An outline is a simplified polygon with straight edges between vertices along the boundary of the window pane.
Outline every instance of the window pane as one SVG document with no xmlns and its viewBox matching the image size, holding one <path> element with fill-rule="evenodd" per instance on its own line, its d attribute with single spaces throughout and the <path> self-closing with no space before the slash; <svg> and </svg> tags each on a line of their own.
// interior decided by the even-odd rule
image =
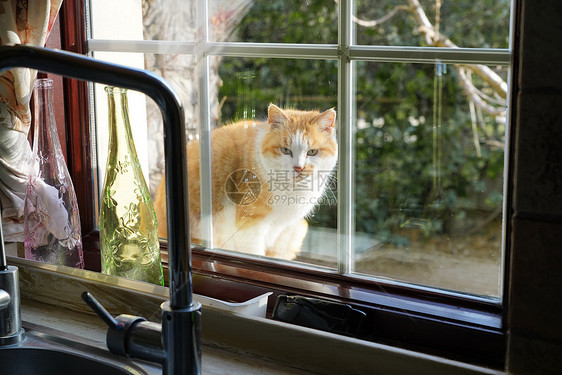
<svg viewBox="0 0 562 375">
<path fill-rule="evenodd" d="M 336 106 L 337 88 L 337 61 L 224 58 L 219 69 L 222 85 L 219 92 L 221 106 L 221 124 L 238 123 L 214 130 L 218 134 L 211 142 L 211 158 L 215 175 L 213 183 L 214 247 L 271 256 L 317 264 L 335 266 L 336 250 L 336 198 L 331 176 L 337 157 L 330 153 L 331 139 L 312 118 Z M 279 107 L 282 113 L 297 121 L 296 114 L 284 109 L 289 108 L 301 110 L 298 121 L 305 126 L 296 130 L 286 124 L 268 125 L 268 106 L 272 103 Z M 254 248 L 263 240 L 269 243 L 278 235 L 285 239 L 282 246 L 266 246 L 268 250 Z M 303 173 L 311 171 L 312 175 L 299 180 L 293 167 L 300 162 L 301 152 L 305 154 L 302 158 Z M 237 219 L 223 217 L 228 210 L 236 210 Z M 303 138 L 309 143 L 302 151 L 295 146 Z M 326 192 L 322 197 L 315 195 L 320 186 L 326 185 Z M 315 143 L 308 137 L 311 132 L 315 132 Z M 308 226 L 301 221 L 306 212 Z M 300 248 L 295 258 L 291 252 Z M 280 150 L 281 146 L 286 149 L 283 154 Z M 249 240 L 245 245 L 243 235 Z M 315 115 L 308 119 L 313 110 Z M 326 123 L 330 120 L 328 112 Z"/>
<path fill-rule="evenodd" d="M 357 63 L 357 127 L 355 137 L 355 220 L 356 232 L 354 260 L 356 272 L 464 292 L 497 297 L 501 295 L 502 210 L 503 194 L 505 127 L 505 93 L 491 88 L 485 80 L 493 76 L 505 81 L 507 68 L 495 68 L 481 72 L 482 67 L 464 67 L 440 64 L 432 65 L 388 63 Z"/>
<path fill-rule="evenodd" d="M 122 1 L 100 0 L 90 0 L 88 9 L 90 17 L 89 32 L 93 39 L 135 40 L 143 40 L 143 8 L 140 1 L 130 0 Z"/>
<path fill-rule="evenodd" d="M 232 1 L 237 6 L 229 5 L 230 9 L 226 8 L 226 4 L 231 3 L 220 0 L 209 0 L 209 14 L 210 28 L 213 41 L 229 41 L 267 43 L 304 43 L 333 44 L 337 43 L 337 3 L 332 0 L 289 1 L 283 0 L 262 0 L 252 1 L 244 0 Z"/>
<path fill-rule="evenodd" d="M 384 0 L 380 1 L 366 0 L 356 0 L 355 4 L 356 8 L 354 22 L 356 29 L 357 43 L 365 45 L 406 46 L 423 46 L 450 47 L 454 45 L 461 47 L 488 48 L 509 48 L 509 36 L 510 0 L 462 1 L 404 0 Z"/>
<path fill-rule="evenodd" d="M 108 127 L 108 101 L 107 94 L 104 90 L 105 85 L 96 83 L 93 87 L 94 101 L 95 105 L 93 113 L 95 120 L 95 132 L 96 138 L 93 144 L 96 153 L 95 168 L 97 174 L 94 178 L 99 182 L 97 188 L 99 195 L 101 192 L 105 176 L 105 171 L 108 153 L 109 136 Z M 135 145 L 139 156 L 139 161 L 141 165 L 143 172 L 146 176 L 149 169 L 149 160 L 146 151 L 148 147 L 147 118 L 147 104 L 150 102 L 144 94 L 129 90 L 128 95 L 129 115 L 131 123 Z M 116 63 L 137 68 L 144 68 L 144 59 L 143 54 L 137 53 L 96 52 L 92 55 L 97 59 L 109 62 Z"/>
<path fill-rule="evenodd" d="M 132 53 L 95 52 L 94 56 L 98 59 L 102 60 L 149 70 L 165 78 L 179 96 L 183 105 L 186 122 L 186 130 L 188 139 L 195 139 L 198 132 L 199 101 L 197 91 L 197 75 L 195 59 L 192 55 L 183 54 L 177 55 L 163 55 Z M 128 94 L 129 114 L 135 145 L 144 176 L 149 186 L 151 193 L 154 198 L 163 176 L 164 170 L 164 152 L 162 115 L 155 102 L 143 94 L 129 89 Z M 101 192 L 105 174 L 105 169 L 108 147 L 107 123 L 108 119 L 107 104 L 107 95 L 103 89 L 103 85 L 95 84 L 95 107 L 94 111 L 96 132 L 96 152 L 97 190 Z M 158 226 L 160 229 L 165 227 L 165 223 Z"/>
<path fill-rule="evenodd" d="M 92 39 L 117 40 L 151 40 L 195 42 L 198 32 L 196 13 L 196 1 L 174 0 L 125 0 L 121 1 L 101 0 L 89 0 L 89 10 L 91 22 L 90 31 Z"/>
<path fill-rule="evenodd" d="M 185 54 L 152 54 L 144 53 L 145 68 L 163 77 L 173 88 L 181 100 L 185 116 L 186 136 L 190 139 L 194 139 L 198 132 L 198 117 L 199 103 L 197 83 L 197 72 L 196 59 L 193 55 Z M 147 178 L 151 192 L 155 194 L 164 173 L 164 152 L 162 116 L 158 107 L 152 100 L 147 100 L 147 132 L 149 147 L 147 151 L 149 170 Z"/>
<path fill-rule="evenodd" d="M 245 0 L 209 0 L 207 12 L 209 31 L 209 40 L 217 42 L 229 41 L 244 42 L 288 43 L 337 43 L 337 4 L 332 0 L 290 1 L 280 0 L 259 0 L 255 1 Z M 197 8 L 198 2 L 194 0 L 129 0 L 123 1 L 97 0 L 90 1 L 89 9 L 92 22 L 91 29 L 92 39 L 121 40 L 142 40 L 192 42 L 202 41 L 203 36 Z"/>
</svg>

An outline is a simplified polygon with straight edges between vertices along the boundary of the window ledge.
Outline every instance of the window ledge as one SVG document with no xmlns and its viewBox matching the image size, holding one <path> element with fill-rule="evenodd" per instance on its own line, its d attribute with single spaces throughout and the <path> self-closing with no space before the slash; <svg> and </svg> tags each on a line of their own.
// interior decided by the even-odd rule
<svg viewBox="0 0 562 375">
<path fill-rule="evenodd" d="M 253 316 L 244 316 L 203 304 L 202 332 L 204 344 L 204 370 L 206 361 L 210 367 L 218 363 L 212 355 L 226 351 L 231 353 L 237 364 L 246 363 L 248 367 L 238 373 L 252 374 L 251 367 L 264 368 L 263 360 L 267 361 L 268 374 L 273 366 L 276 370 L 275 374 L 302 374 L 308 372 L 323 374 L 359 374 L 372 373 L 376 369 L 385 374 L 503 374 L 504 372 L 467 364 L 417 352 L 328 333 Z M 100 274 L 95 272 L 72 269 L 67 267 L 48 265 L 9 256 L 9 264 L 19 266 L 24 319 L 28 319 L 32 306 L 41 303 L 42 308 L 36 310 L 35 319 L 41 319 L 44 325 L 61 325 L 68 330 L 71 320 L 63 318 L 73 315 L 94 319 L 80 298 L 81 291 L 90 290 L 112 314 L 135 314 L 157 322 L 160 318 L 160 303 L 167 299 L 167 288 Z M 100 342 L 104 335 L 103 324 L 92 324 L 88 334 L 88 324 L 74 324 L 77 333 L 92 335 Z"/>
</svg>

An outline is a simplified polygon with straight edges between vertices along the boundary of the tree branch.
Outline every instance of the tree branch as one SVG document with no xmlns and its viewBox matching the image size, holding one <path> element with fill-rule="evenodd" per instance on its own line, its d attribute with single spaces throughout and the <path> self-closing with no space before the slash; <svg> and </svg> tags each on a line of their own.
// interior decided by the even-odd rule
<svg viewBox="0 0 562 375">
<path fill-rule="evenodd" d="M 463 88 L 471 101 L 485 112 L 491 115 L 496 116 L 505 116 L 505 105 L 499 108 L 488 104 L 480 95 L 481 91 L 477 89 L 470 81 L 467 76 L 466 69 L 461 66 L 457 66 L 457 72 L 459 73 L 460 83 Z"/>
<path fill-rule="evenodd" d="M 410 6 L 411 6 L 410 11 L 413 13 L 420 24 L 420 31 L 425 34 L 427 43 L 433 46 L 437 47 L 460 48 L 455 44 L 451 40 L 435 30 L 418 0 L 409 0 Z M 467 64 L 466 66 L 473 70 L 473 72 L 482 78 L 487 83 L 504 99 L 507 97 L 507 83 L 489 67 L 477 64 Z"/>
<path fill-rule="evenodd" d="M 396 15 L 400 11 L 408 11 L 411 9 L 407 6 L 396 6 L 388 13 L 382 17 L 378 19 L 374 20 L 364 20 L 360 19 L 353 14 L 353 21 L 359 25 L 365 27 L 373 27 L 378 26 L 383 23 L 388 21 Z"/>
</svg>

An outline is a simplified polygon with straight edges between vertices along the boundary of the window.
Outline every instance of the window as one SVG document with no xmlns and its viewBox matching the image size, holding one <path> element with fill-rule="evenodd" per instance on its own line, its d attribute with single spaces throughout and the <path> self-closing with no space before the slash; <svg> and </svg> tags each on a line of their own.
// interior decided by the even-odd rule
<svg viewBox="0 0 562 375">
<path fill-rule="evenodd" d="M 511 54 L 509 47 L 510 0 L 492 0 L 480 3 L 443 1 L 360 1 L 350 2 L 326 0 L 304 2 L 199 0 L 191 2 L 157 1 L 89 2 L 87 52 L 99 58 L 152 69 L 166 78 L 179 92 L 186 110 L 188 138 L 200 141 L 201 192 L 201 231 L 200 246 L 194 250 L 195 291 L 212 286 L 226 294 L 262 290 L 318 296 L 350 303 L 368 311 L 369 320 L 362 338 L 433 352 L 443 352 L 472 362 L 500 366 L 503 360 L 502 317 L 504 224 L 504 181 L 508 79 Z M 215 163 L 210 131 L 224 123 L 247 118 L 250 122 L 266 118 L 268 103 L 303 109 L 336 109 L 339 154 L 336 171 L 322 200 L 308 218 L 308 231 L 294 261 L 253 256 L 213 242 L 218 227 L 213 221 L 211 166 Z M 146 148 L 146 173 L 154 191 L 160 183 L 162 163 L 158 140 L 162 138 L 161 126 L 150 102 L 138 97 L 139 121 L 148 130 L 137 143 L 137 149 Z M 100 105 L 106 98 L 95 93 L 95 111 L 94 180 L 101 180 L 104 152 Z M 426 337 L 437 331 L 458 337 L 458 341 Z M 95 230 L 95 206 L 86 211 L 91 229 Z M 278 179 L 270 182 L 270 190 L 282 189 Z"/>
</svg>

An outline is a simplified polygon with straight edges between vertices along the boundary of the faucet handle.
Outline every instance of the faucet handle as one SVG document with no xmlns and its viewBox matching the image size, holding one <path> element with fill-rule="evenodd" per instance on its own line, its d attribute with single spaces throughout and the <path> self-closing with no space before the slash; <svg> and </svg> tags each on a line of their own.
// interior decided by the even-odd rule
<svg viewBox="0 0 562 375">
<path fill-rule="evenodd" d="M 95 298 L 90 292 L 84 291 L 81 295 L 82 300 L 107 324 L 109 328 L 118 330 L 123 327 L 122 323 L 119 323 Z"/>
<path fill-rule="evenodd" d="M 88 292 L 81 293 L 81 297 L 103 321 L 107 324 L 109 328 L 107 332 L 106 341 L 108 348 L 112 353 L 130 358 L 137 358 L 163 364 L 166 354 L 163 347 L 162 338 L 162 328 L 160 324 L 148 321 L 144 318 L 125 314 L 121 314 L 115 318 Z"/>
</svg>

